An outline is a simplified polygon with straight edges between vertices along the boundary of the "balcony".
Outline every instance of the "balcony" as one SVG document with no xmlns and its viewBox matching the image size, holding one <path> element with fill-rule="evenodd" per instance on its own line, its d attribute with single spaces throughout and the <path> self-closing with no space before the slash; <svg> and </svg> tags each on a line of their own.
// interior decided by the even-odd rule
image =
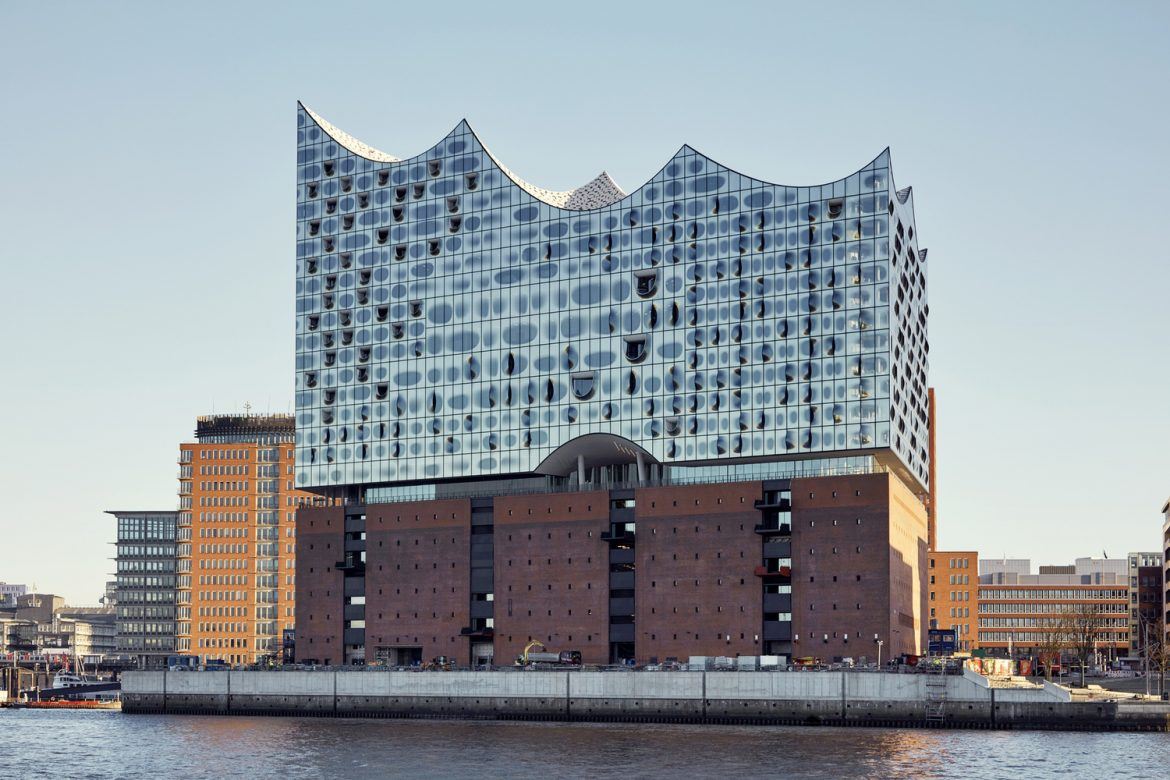
<svg viewBox="0 0 1170 780">
<path fill-rule="evenodd" d="M 494 636 L 494 628 L 490 627 L 479 627 L 469 626 L 461 628 L 460 633 L 461 636 L 475 639 L 492 639 Z"/>
<path fill-rule="evenodd" d="M 766 581 L 783 580 L 790 579 L 791 575 L 791 566 L 780 566 L 778 569 L 770 570 L 764 565 L 755 566 L 754 575 Z"/>
<path fill-rule="evenodd" d="M 600 537 L 602 541 L 612 545 L 617 544 L 623 544 L 632 545 L 635 540 L 635 533 L 628 530 L 623 529 L 619 530 L 611 530 L 602 533 Z"/>
<path fill-rule="evenodd" d="M 791 523 L 763 523 L 755 526 L 754 531 L 756 534 L 768 536 L 791 536 Z"/>
<path fill-rule="evenodd" d="M 337 570 L 350 574 L 364 573 L 366 566 L 365 562 L 359 559 L 355 556 L 347 555 L 344 560 L 336 562 L 334 566 Z"/>
</svg>

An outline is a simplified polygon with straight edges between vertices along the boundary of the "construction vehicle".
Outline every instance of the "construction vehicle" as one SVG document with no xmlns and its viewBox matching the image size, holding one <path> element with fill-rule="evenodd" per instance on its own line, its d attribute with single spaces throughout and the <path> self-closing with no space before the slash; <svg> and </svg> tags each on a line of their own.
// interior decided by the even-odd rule
<svg viewBox="0 0 1170 780">
<path fill-rule="evenodd" d="M 424 665 L 424 671 L 451 671 L 453 667 L 453 660 L 447 656 L 437 656 L 428 664 Z"/>
<path fill-rule="evenodd" d="M 548 652 L 546 647 L 542 642 L 533 640 L 526 645 L 521 655 L 516 660 L 515 666 L 526 667 L 531 667 L 535 665 L 580 666 L 582 662 L 582 657 L 580 651 L 571 650 L 556 652 Z M 541 651 L 536 651 L 537 647 Z"/>
</svg>

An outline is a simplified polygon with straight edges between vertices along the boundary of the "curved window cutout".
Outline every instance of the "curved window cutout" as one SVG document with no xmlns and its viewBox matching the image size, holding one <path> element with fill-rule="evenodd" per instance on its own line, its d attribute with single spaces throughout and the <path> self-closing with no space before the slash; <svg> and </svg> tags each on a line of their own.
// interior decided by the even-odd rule
<svg viewBox="0 0 1170 780">
<path fill-rule="evenodd" d="M 317 198 L 319 193 L 319 185 L 316 183 L 311 183 L 307 185 L 307 198 Z"/>
<path fill-rule="evenodd" d="M 404 338 L 405 328 L 403 322 L 394 322 L 391 327 L 393 338 L 397 340 Z"/>
<path fill-rule="evenodd" d="M 336 363 L 336 351 L 325 351 L 323 359 L 323 365 L 326 367 L 333 367 Z"/>
<path fill-rule="evenodd" d="M 377 172 L 377 180 L 378 186 L 386 186 L 389 182 L 390 176 L 390 172 L 387 170 L 382 170 Z"/>
<path fill-rule="evenodd" d="M 394 260 L 401 261 L 405 259 L 407 254 L 407 245 L 396 245 L 394 248 Z"/>
<path fill-rule="evenodd" d="M 323 171 L 326 176 L 331 176 L 335 175 L 336 171 L 336 161 L 331 160 L 323 162 Z"/>
<path fill-rule="evenodd" d="M 476 190 L 478 186 L 479 174 L 474 172 L 465 174 L 466 189 L 471 190 Z"/>
<path fill-rule="evenodd" d="M 339 255 L 340 267 L 343 269 L 348 269 L 352 267 L 352 253 L 344 252 Z"/>
<path fill-rule="evenodd" d="M 627 336 L 625 339 L 625 356 L 628 361 L 634 363 L 640 363 L 648 356 L 647 340 L 645 336 Z"/>
<path fill-rule="evenodd" d="M 316 331 L 318 328 L 320 323 L 320 319 L 318 315 L 310 315 L 308 318 L 308 331 Z"/>
<path fill-rule="evenodd" d="M 595 393 L 596 377 L 595 372 L 581 372 L 570 375 L 570 382 L 573 395 L 580 400 L 587 400 L 593 397 Z"/>
<path fill-rule="evenodd" d="M 358 368 L 356 372 L 357 380 L 360 382 L 365 382 L 369 381 L 369 369 L 363 366 Z"/>
<path fill-rule="evenodd" d="M 335 401 L 336 397 L 336 389 L 326 389 L 323 394 L 323 398 L 324 404 L 328 405 L 332 405 Z"/>
<path fill-rule="evenodd" d="M 353 340 L 354 333 L 352 329 L 348 329 L 341 332 L 341 341 L 342 345 L 348 345 L 352 344 Z"/>
<path fill-rule="evenodd" d="M 412 187 L 412 197 L 417 200 L 422 198 L 425 194 L 425 184 L 421 183 L 415 183 Z"/>
<path fill-rule="evenodd" d="M 326 200 L 325 207 L 325 214 L 332 214 L 336 212 L 338 204 L 338 200 L 335 198 L 331 198 Z"/>
<path fill-rule="evenodd" d="M 358 361 L 362 363 L 369 362 L 371 355 L 371 347 L 360 347 L 358 353 Z"/>
<path fill-rule="evenodd" d="M 317 385 L 317 372 L 307 372 L 305 375 L 305 384 L 307 388 L 315 388 Z"/>
<path fill-rule="evenodd" d="M 318 262 L 314 259 L 307 261 L 306 266 L 306 270 L 308 274 L 316 274 L 318 271 Z"/>
<path fill-rule="evenodd" d="M 405 186 L 395 187 L 394 196 L 395 202 L 401 202 L 405 201 L 407 194 L 407 189 Z"/>
<path fill-rule="evenodd" d="M 665 419 L 665 430 L 667 435 L 674 436 L 680 435 L 682 431 L 682 426 L 679 417 L 669 417 Z"/>
<path fill-rule="evenodd" d="M 636 283 L 636 290 L 639 297 L 646 298 L 653 296 L 657 292 L 658 282 L 658 271 L 648 270 L 646 271 L 635 271 Z"/>
<path fill-rule="evenodd" d="M 437 256 L 441 250 L 441 241 L 437 239 L 428 239 L 428 251 L 431 256 Z"/>
<path fill-rule="evenodd" d="M 389 238 L 390 232 L 388 228 L 379 228 L 376 232 L 376 239 L 378 244 L 385 244 Z"/>
<path fill-rule="evenodd" d="M 392 207 L 392 217 L 395 222 L 402 222 L 405 216 L 405 212 L 404 208 L 400 206 Z"/>
<path fill-rule="evenodd" d="M 411 301 L 409 304 L 410 313 L 412 317 L 423 317 L 423 305 L 421 301 Z"/>
<path fill-rule="evenodd" d="M 354 215 L 343 215 L 342 220 L 342 226 L 343 230 L 352 230 L 354 226 Z"/>
<path fill-rule="evenodd" d="M 353 180 L 351 176 L 344 176 L 339 179 L 340 185 L 340 189 L 344 192 L 351 192 L 353 185 Z"/>
<path fill-rule="evenodd" d="M 626 385 L 626 393 L 633 396 L 637 391 L 638 387 L 638 380 L 636 371 L 632 370 L 627 374 Z"/>
<path fill-rule="evenodd" d="M 435 177 L 439 176 L 442 171 L 442 160 L 432 160 L 428 162 L 428 172 L 430 176 Z"/>
</svg>

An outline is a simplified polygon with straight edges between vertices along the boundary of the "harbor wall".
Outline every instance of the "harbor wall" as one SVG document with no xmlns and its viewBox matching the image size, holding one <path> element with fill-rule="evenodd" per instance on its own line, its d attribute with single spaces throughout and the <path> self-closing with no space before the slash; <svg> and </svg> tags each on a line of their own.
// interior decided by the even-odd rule
<svg viewBox="0 0 1170 780">
<path fill-rule="evenodd" d="M 1047 683 L 1041 688 L 992 688 L 984 677 L 967 671 L 961 676 L 851 672 L 442 672 L 322 671 L 262 672 L 127 672 L 122 679 L 123 711 L 130 713 L 160 713 L 425 718 L 448 718 L 728 723 L 1130 730 L 1169 730 L 1170 705 L 1105 701 L 1073 702 L 1067 690 Z"/>
</svg>

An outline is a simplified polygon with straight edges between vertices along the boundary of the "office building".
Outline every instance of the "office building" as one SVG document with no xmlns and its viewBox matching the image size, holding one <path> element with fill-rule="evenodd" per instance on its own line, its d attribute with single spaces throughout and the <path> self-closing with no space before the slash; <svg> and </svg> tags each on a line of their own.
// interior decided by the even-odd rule
<svg viewBox="0 0 1170 780">
<path fill-rule="evenodd" d="M 298 111 L 296 354 L 296 485 L 345 506 L 303 509 L 299 514 L 297 658 L 337 662 L 399 662 L 441 654 L 465 661 L 508 661 L 531 639 L 582 652 L 588 662 L 694 655 L 874 656 L 880 640 L 888 653 L 919 652 L 925 639 L 928 522 L 923 504 L 929 486 L 926 252 L 918 248 L 912 194 L 894 187 L 888 150 L 846 178 L 816 187 L 787 187 L 747 178 L 685 146 L 647 183 L 628 195 L 605 173 L 578 189 L 555 193 L 520 180 L 487 151 L 464 121 L 429 151 L 403 161 L 369 147 L 301 107 Z"/>
<path fill-rule="evenodd" d="M 1160 507 L 1163 518 L 1162 526 L 1163 568 L 1162 603 L 1162 639 L 1166 646 L 1170 647 L 1170 498 Z"/>
<path fill-rule="evenodd" d="M 930 554 L 929 575 L 930 596 L 929 611 L 929 623 L 931 628 L 956 629 L 957 650 L 968 651 L 978 648 L 978 610 L 977 606 L 979 585 L 978 556 L 977 551 L 934 551 Z"/>
<path fill-rule="evenodd" d="M 208 415 L 197 419 L 194 442 L 180 445 L 179 510 L 177 516 L 177 553 L 178 558 L 176 652 L 236 664 L 249 664 L 280 657 L 283 629 L 293 627 L 295 602 L 294 570 L 295 516 L 297 502 L 308 495 L 293 489 L 294 423 L 289 415 Z"/>
<path fill-rule="evenodd" d="M 1080 558 L 1071 566 L 1041 566 L 1039 573 L 1031 574 L 1031 562 L 1025 559 L 1011 559 L 1011 571 L 1000 565 L 985 573 L 981 560 L 978 595 L 978 646 L 993 653 L 1019 656 L 1048 654 L 1059 648 L 1071 653 L 1073 623 L 1079 621 L 1088 626 L 1096 649 L 1103 660 L 1127 656 L 1130 641 L 1129 618 L 1129 587 L 1126 575 L 1117 573 L 1115 564 L 1101 559 Z M 1123 570 L 1127 561 L 1121 560 Z"/>
<path fill-rule="evenodd" d="M 1163 554 L 1159 552 L 1130 552 L 1127 557 L 1127 569 L 1130 604 L 1130 655 L 1135 658 L 1143 658 L 1147 644 L 1157 641 L 1161 623 L 1163 588 Z"/>
<path fill-rule="evenodd" d="M 117 520 L 115 589 L 111 597 L 107 588 L 106 604 L 112 601 L 116 616 L 116 653 L 133 659 L 139 668 L 150 668 L 165 665 L 167 656 L 175 654 L 177 579 L 177 529 L 178 511 L 136 511 L 108 510 Z"/>
</svg>

